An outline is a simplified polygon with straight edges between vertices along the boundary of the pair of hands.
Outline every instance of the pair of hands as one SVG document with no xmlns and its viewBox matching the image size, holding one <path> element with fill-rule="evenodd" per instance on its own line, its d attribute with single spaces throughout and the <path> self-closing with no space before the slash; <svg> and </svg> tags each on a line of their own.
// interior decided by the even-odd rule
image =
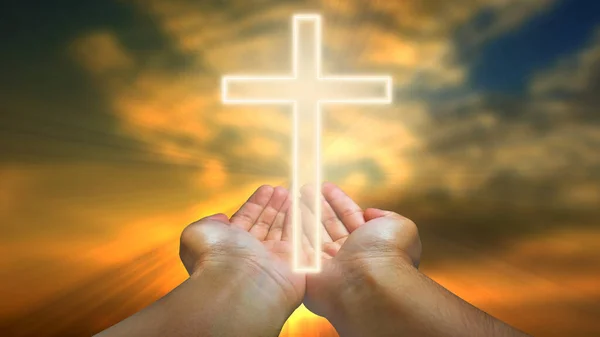
<svg viewBox="0 0 600 337">
<path fill-rule="evenodd" d="M 459 298 L 417 270 L 421 251 L 421 245 L 417 229 L 413 222 L 395 213 L 376 209 L 363 210 L 334 184 L 324 184 L 322 190 L 322 217 L 321 221 L 322 243 L 308 237 L 303 240 L 302 250 L 306 259 L 316 255 L 314 249 L 322 249 L 321 273 L 315 274 L 301 274 L 292 272 L 291 261 L 293 249 L 290 193 L 282 187 L 261 186 L 230 219 L 225 214 L 215 214 L 190 225 L 182 232 L 180 256 L 191 277 L 152 305 L 103 332 L 98 336 L 277 336 L 289 315 L 303 302 L 309 310 L 328 319 L 341 336 L 426 336 L 431 337 L 454 336 L 519 337 L 527 335 L 496 319 Z M 318 192 L 303 188 L 300 206 L 301 219 L 312 225 L 310 205 Z"/>
<path fill-rule="evenodd" d="M 294 273 L 291 268 L 292 242 L 291 209 L 291 195 L 284 187 L 261 186 L 230 219 L 225 214 L 216 214 L 200 220 L 186 227 L 181 236 L 180 258 L 192 278 L 202 274 L 206 269 L 245 270 L 254 276 L 256 291 L 276 302 L 294 309 L 303 302 L 314 313 L 329 318 L 340 304 L 348 289 L 360 289 L 362 282 L 379 282 L 360 277 L 365 270 L 370 275 L 385 275 L 387 269 L 399 264 L 418 266 L 421 250 L 421 245 L 416 225 L 410 220 L 392 212 L 371 208 L 363 210 L 338 187 L 330 183 L 324 183 L 322 190 L 322 244 L 311 245 L 308 239 L 304 241 L 303 250 L 307 257 L 312 256 L 311 249 L 322 249 L 322 272 L 315 274 L 305 274 Z M 305 186 L 301 192 L 301 211 L 310 212 L 310 201 L 314 200 L 315 191 Z"/>
</svg>

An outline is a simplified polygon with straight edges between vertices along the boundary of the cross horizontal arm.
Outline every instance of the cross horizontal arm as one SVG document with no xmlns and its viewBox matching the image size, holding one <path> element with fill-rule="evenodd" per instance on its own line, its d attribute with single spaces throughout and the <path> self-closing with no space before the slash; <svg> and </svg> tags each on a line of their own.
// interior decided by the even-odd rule
<svg viewBox="0 0 600 337">
<path fill-rule="evenodd" d="M 323 77 L 319 79 L 319 83 L 320 91 L 327 94 L 321 97 L 320 101 L 324 103 L 370 104 L 389 104 L 392 100 L 392 79 L 388 76 L 334 76 L 330 77 Z"/>
</svg>

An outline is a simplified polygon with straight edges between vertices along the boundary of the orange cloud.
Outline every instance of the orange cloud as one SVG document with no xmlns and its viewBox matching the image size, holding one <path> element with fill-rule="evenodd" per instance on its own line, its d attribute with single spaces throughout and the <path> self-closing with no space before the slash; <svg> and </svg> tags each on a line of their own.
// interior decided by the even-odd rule
<svg viewBox="0 0 600 337">
<path fill-rule="evenodd" d="M 73 42 L 71 47 L 72 51 L 88 70 L 95 74 L 103 74 L 110 72 L 115 73 L 130 69 L 134 64 L 134 60 L 129 56 L 120 43 L 115 35 L 107 31 L 98 31 L 87 35 Z"/>
</svg>

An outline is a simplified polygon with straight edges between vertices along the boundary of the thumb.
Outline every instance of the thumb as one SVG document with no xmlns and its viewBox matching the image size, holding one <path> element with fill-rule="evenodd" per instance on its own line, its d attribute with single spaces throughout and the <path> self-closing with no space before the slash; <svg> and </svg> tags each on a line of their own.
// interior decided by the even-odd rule
<svg viewBox="0 0 600 337">
<path fill-rule="evenodd" d="M 389 211 L 376 208 L 367 208 L 364 212 L 364 218 L 366 222 L 371 221 L 371 220 L 384 217 L 396 219 L 405 219 L 405 218 L 394 212 Z"/>
<path fill-rule="evenodd" d="M 214 220 L 228 224 L 230 223 L 230 221 L 226 214 L 221 213 L 217 213 L 206 217 L 200 220 L 200 221 L 205 220 Z"/>
<path fill-rule="evenodd" d="M 421 252 L 421 244 L 417 227 L 413 221 L 394 212 L 373 208 L 367 208 L 364 213 L 366 223 L 350 235 L 340 251 L 342 250 L 355 253 L 365 253 L 372 255 L 386 254 L 391 251 L 396 251 L 401 252 L 408 257 L 413 265 L 418 266 L 419 264 Z"/>
</svg>

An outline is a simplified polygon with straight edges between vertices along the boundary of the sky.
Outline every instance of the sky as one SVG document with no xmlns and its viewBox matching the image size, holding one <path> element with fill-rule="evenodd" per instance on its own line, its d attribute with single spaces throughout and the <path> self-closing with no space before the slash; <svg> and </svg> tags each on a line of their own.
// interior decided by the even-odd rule
<svg viewBox="0 0 600 337">
<path fill-rule="evenodd" d="M 192 1 L 188 0 L 66 1 L 0 3 L 0 227 L 0 328 L 15 335 L 89 335 L 146 306 L 185 279 L 186 273 L 177 256 L 178 233 L 190 222 L 214 212 L 232 213 L 260 184 L 286 184 L 289 174 L 290 119 L 286 109 L 250 106 L 222 106 L 219 94 L 220 76 L 234 73 L 279 74 L 290 69 L 290 16 L 296 12 L 319 12 L 324 18 L 324 68 L 331 74 L 382 73 L 394 78 L 394 103 L 386 107 L 334 107 L 326 111 L 323 144 L 325 178 L 338 184 L 364 207 L 390 208 L 416 221 L 424 244 L 422 271 L 474 305 L 536 336 L 588 336 L 600 334 L 600 292 L 595 285 L 600 277 L 600 210 L 600 114 L 600 3 L 592 0 L 436 0 Z M 288 322 L 281 336 L 336 336 L 327 322 L 300 308 Z"/>
</svg>

